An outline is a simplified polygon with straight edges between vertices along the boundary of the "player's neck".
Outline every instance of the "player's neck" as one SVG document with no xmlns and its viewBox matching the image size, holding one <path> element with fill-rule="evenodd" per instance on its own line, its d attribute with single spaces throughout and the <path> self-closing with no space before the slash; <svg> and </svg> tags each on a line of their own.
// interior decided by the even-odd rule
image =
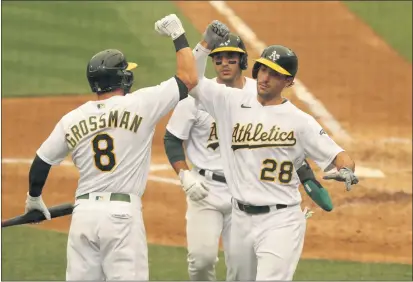
<svg viewBox="0 0 413 282">
<path fill-rule="evenodd" d="M 235 80 L 229 81 L 224 81 L 217 77 L 217 83 L 222 84 L 224 84 L 228 87 L 234 88 L 243 89 L 246 82 L 246 78 L 244 76 L 240 75 L 239 76 L 234 79 Z"/>
<path fill-rule="evenodd" d="M 123 96 L 123 91 L 120 89 L 116 89 L 116 90 L 109 92 L 98 95 L 97 96 L 97 100 L 105 100 L 110 98 L 114 96 Z"/>
<path fill-rule="evenodd" d="M 264 106 L 266 106 L 279 105 L 283 103 L 285 99 L 282 97 L 281 93 L 273 97 L 265 97 L 258 95 L 257 94 L 257 98 L 258 102 Z"/>
</svg>

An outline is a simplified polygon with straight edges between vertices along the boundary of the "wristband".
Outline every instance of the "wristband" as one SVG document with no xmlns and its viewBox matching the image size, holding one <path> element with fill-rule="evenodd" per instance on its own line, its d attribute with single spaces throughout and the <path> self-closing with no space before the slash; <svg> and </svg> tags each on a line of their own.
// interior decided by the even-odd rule
<svg viewBox="0 0 413 282">
<path fill-rule="evenodd" d="M 185 33 L 184 33 L 173 41 L 177 53 L 180 49 L 182 49 L 190 46 L 185 35 Z"/>
</svg>

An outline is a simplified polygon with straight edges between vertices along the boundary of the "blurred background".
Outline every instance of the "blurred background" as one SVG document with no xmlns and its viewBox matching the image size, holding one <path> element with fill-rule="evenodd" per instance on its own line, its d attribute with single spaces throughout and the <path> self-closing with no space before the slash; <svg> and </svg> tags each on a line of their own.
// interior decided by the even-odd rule
<svg viewBox="0 0 413 282">
<path fill-rule="evenodd" d="M 86 65 L 95 53 L 108 48 L 120 49 L 130 61 L 138 63 L 132 90 L 155 85 L 175 74 L 175 49 L 170 39 L 158 36 L 154 30 L 154 22 L 168 14 L 176 13 L 182 21 L 191 46 L 195 46 L 207 25 L 214 19 L 221 20 L 245 40 L 249 56 L 249 67 L 244 74 L 251 77 L 251 67 L 266 45 L 285 44 L 297 53 L 299 61 L 296 87 L 285 92 L 285 96 L 304 111 L 313 115 L 333 138 L 350 153 L 356 162 L 356 172 L 362 181 L 348 194 L 342 184 L 320 180 L 332 197 L 334 208 L 329 214 L 316 206 L 302 190 L 303 204 L 316 212 L 308 222 L 303 256 L 294 279 L 301 280 L 412 280 L 412 1 L 404 1 L 134 1 L 1 1 L 2 123 L 2 220 L 23 213 L 30 163 L 37 149 L 64 114 L 93 98 L 86 78 Z M 185 199 L 165 155 L 162 140 L 169 114 L 158 124 L 153 142 L 152 163 L 163 165 L 164 169 L 152 170 L 144 197 L 144 214 L 150 249 L 150 280 L 187 280 L 185 228 Z M 2 230 L 2 280 L 64 280 L 66 264 L 66 242 L 70 216 L 35 226 L 13 227 Z M 70 164 L 52 169 L 44 191 L 45 202 L 50 206 L 73 201 L 78 173 Z M 225 264 L 221 253 L 217 268 L 219 280 L 225 279 Z M 206 77 L 214 77 L 215 73 L 209 62 Z M 311 162 L 318 178 L 324 174 Z"/>
</svg>

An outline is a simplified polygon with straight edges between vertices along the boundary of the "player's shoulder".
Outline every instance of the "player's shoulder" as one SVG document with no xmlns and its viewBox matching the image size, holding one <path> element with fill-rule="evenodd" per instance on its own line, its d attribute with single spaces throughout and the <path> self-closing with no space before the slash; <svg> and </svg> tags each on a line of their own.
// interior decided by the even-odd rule
<svg viewBox="0 0 413 282">
<path fill-rule="evenodd" d="M 230 97 L 231 101 L 238 100 L 244 100 L 245 98 L 246 97 L 251 96 L 251 90 L 246 88 L 245 86 L 241 89 L 228 86 L 223 83 L 218 83 L 217 81 L 217 77 L 216 77 L 209 79 L 204 77 L 200 82 L 203 87 L 205 86 L 205 81 L 207 81 L 207 86 L 206 91 L 214 91 L 214 93 L 228 97 Z M 208 85 L 214 86 L 210 88 L 209 90 Z M 252 91 L 256 91 L 256 89 Z"/>
<path fill-rule="evenodd" d="M 285 104 L 289 112 L 294 115 L 300 118 L 305 119 L 311 118 L 311 115 L 310 115 L 301 109 L 299 108 L 290 101 L 291 100 L 286 99 Z"/>
<path fill-rule="evenodd" d="M 164 81 L 163 81 L 156 85 L 143 87 L 125 95 L 123 103 L 125 106 L 130 105 L 135 108 L 138 107 L 146 107 L 148 103 L 151 103 L 155 100 L 161 100 L 163 95 L 166 95 L 164 99 L 169 99 L 167 93 L 179 93 L 179 88 L 175 78 L 172 77 Z"/>
<path fill-rule="evenodd" d="M 159 91 L 164 89 L 169 91 L 173 91 L 173 85 L 176 85 L 177 90 L 178 88 L 177 83 L 175 77 L 172 77 L 168 79 L 159 83 L 156 85 L 151 86 L 143 87 L 132 92 L 126 95 L 125 97 L 140 97 L 138 96 L 144 93 L 159 92 Z"/>
<path fill-rule="evenodd" d="M 230 87 L 228 86 L 223 83 L 218 83 L 217 78 L 218 77 L 214 77 L 210 79 L 205 77 L 201 80 L 201 84 L 204 81 L 208 81 L 208 83 L 215 86 L 209 90 L 213 91 L 214 90 L 219 92 L 220 94 L 232 92 L 241 92 L 244 90 L 242 89 Z M 212 81 L 212 84 L 211 83 Z"/>
<path fill-rule="evenodd" d="M 142 94 L 149 93 L 153 92 L 154 88 L 154 86 L 150 86 L 148 87 L 143 87 L 127 94 L 124 96 L 126 101 L 136 100 L 140 100 L 143 96 Z"/>
<path fill-rule="evenodd" d="M 299 108 L 290 101 L 287 101 L 286 103 L 289 111 L 292 116 L 293 114 L 294 119 L 297 123 L 298 125 L 303 126 L 307 126 L 316 122 L 315 118 L 310 114 L 306 112 Z"/>
<path fill-rule="evenodd" d="M 67 127 L 79 121 L 84 118 L 86 114 L 88 109 L 90 108 L 93 101 L 89 101 L 71 110 L 62 116 L 59 122 L 64 126 L 62 127 Z"/>
<path fill-rule="evenodd" d="M 256 80 L 248 77 L 245 77 L 246 80 L 245 83 L 244 89 L 248 89 L 247 90 L 252 92 L 256 92 L 257 87 L 257 83 Z"/>
</svg>

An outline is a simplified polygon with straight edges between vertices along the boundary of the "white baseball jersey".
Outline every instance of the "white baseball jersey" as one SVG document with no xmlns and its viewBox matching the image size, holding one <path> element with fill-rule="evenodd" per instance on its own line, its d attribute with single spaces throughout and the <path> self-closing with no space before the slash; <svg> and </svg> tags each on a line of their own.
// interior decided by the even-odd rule
<svg viewBox="0 0 413 282">
<path fill-rule="evenodd" d="M 174 111 L 166 127 L 167 130 L 180 139 L 184 141 L 187 156 L 189 160 L 196 168 L 209 170 L 215 173 L 223 175 L 223 166 L 221 160 L 217 129 L 215 120 L 205 111 L 198 108 L 193 97 L 189 96 L 189 97 L 179 102 Z M 246 81 L 243 88 L 252 95 L 256 95 L 256 80 L 246 77 Z M 211 79 L 216 82 L 216 78 Z"/>
<path fill-rule="evenodd" d="M 280 105 L 262 106 L 258 101 L 256 95 L 252 95 L 245 90 L 226 87 L 204 77 L 191 93 L 206 110 L 216 120 L 219 138 L 221 153 L 223 157 L 225 175 L 232 195 L 237 200 L 254 205 L 269 205 L 282 204 L 293 205 L 301 202 L 301 198 L 298 188 L 300 182 L 296 171 L 302 164 L 306 157 L 313 159 L 320 168 L 326 171 L 332 168 L 331 164 L 337 154 L 343 150 L 328 136 L 316 120 L 311 116 L 305 113 L 288 101 Z"/>
<path fill-rule="evenodd" d="M 90 101 L 65 115 L 57 124 L 51 134 L 38 150 L 37 154 L 42 160 L 51 165 L 58 165 L 70 152 L 75 166 L 79 169 L 80 175 L 76 196 L 92 192 L 109 192 L 130 193 L 142 196 L 145 189 L 150 165 L 151 145 L 156 123 L 165 115 L 176 106 L 179 101 L 179 88 L 174 77 L 156 86 L 141 89 L 125 96 L 114 96 L 108 99 L 99 101 Z"/>
</svg>

